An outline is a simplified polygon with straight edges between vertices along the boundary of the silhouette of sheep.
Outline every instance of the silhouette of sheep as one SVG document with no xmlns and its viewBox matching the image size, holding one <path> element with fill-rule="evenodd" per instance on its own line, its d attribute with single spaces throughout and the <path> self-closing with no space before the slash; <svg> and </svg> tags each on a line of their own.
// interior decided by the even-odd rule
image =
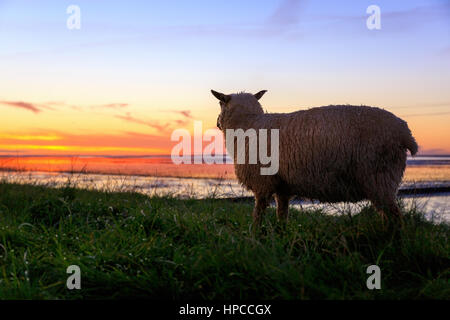
<svg viewBox="0 0 450 320">
<path fill-rule="evenodd" d="M 254 95 L 249 93 L 240 93 L 228 95 L 211 90 L 212 94 L 220 101 L 221 111 L 217 120 L 217 127 L 225 133 L 227 129 L 270 129 L 279 129 L 279 169 L 275 175 L 261 175 L 260 168 L 265 166 L 258 161 L 256 164 L 236 164 L 237 152 L 233 152 L 236 176 L 243 186 L 255 194 L 255 206 L 253 212 L 254 223 L 259 224 L 265 209 L 274 194 L 277 207 L 277 215 L 280 220 L 287 220 L 289 200 L 294 196 L 328 202 L 353 202 L 368 199 L 382 216 L 391 218 L 395 222 L 402 222 L 402 217 L 396 201 L 396 194 L 406 166 L 407 148 L 414 156 L 418 150 L 418 146 L 409 129 L 406 122 L 387 111 L 376 107 L 344 105 L 331 105 L 288 113 L 265 113 L 258 101 L 266 91 L 261 91 Z M 245 149 L 248 154 L 248 140 L 246 139 Z M 268 147 L 270 151 L 270 139 L 268 139 Z"/>
</svg>

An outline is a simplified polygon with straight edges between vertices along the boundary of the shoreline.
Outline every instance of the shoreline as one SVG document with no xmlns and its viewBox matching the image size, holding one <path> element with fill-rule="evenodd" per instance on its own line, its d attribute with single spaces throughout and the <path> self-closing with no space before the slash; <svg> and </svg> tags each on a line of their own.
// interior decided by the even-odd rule
<svg viewBox="0 0 450 320">
<path fill-rule="evenodd" d="M 426 189 L 428 188 L 406 189 L 400 190 L 397 194 L 398 197 L 404 198 L 427 197 L 427 196 L 438 197 L 444 197 L 450 195 L 450 187 L 443 187 L 441 188 L 432 188 Z M 222 198 L 220 199 L 236 202 L 245 202 L 254 200 L 254 196 L 250 196 L 246 197 L 236 197 Z M 301 199 L 296 196 L 290 200 L 293 204 L 308 203 L 313 203 L 313 201 Z M 322 204 L 327 204 L 327 202 L 319 202 Z"/>
<path fill-rule="evenodd" d="M 68 175 L 75 176 L 73 175 L 86 176 L 90 175 L 109 176 L 131 177 L 148 178 L 165 178 L 169 179 L 171 178 L 175 179 L 200 180 L 202 179 L 207 180 L 214 180 L 221 181 L 225 180 L 230 181 L 237 181 L 237 178 L 228 178 L 213 176 L 194 176 L 172 175 L 161 175 L 138 173 L 105 172 L 97 171 L 91 171 L 87 172 L 83 171 L 77 171 L 57 170 L 53 171 L 37 170 L 21 170 L 6 168 L 0 168 L 0 177 L 2 173 L 11 173 L 31 175 L 32 174 L 45 174 L 53 176 L 64 175 Z M 450 180 L 431 180 L 413 181 L 405 180 L 400 184 L 421 184 L 430 183 L 434 184 L 439 183 L 444 185 L 450 189 Z M 410 189 L 432 189 L 437 187 L 421 187 L 419 188 L 407 188 Z M 412 165 L 409 167 L 425 167 L 422 165 Z M 399 189 L 407 189 L 401 187 Z"/>
<path fill-rule="evenodd" d="M 236 178 L 214 177 L 199 177 L 176 175 L 160 175 L 138 174 L 115 173 L 95 172 L 80 172 L 60 171 L 6 170 L 0 167 L 0 180 L 8 180 L 15 177 L 29 179 L 35 176 L 35 180 L 49 180 L 49 182 L 56 182 L 51 179 L 66 179 L 72 183 L 86 182 L 88 177 L 94 177 L 110 179 L 114 180 L 116 177 L 122 181 L 134 181 L 136 187 L 142 188 L 136 180 L 139 179 L 144 180 L 157 181 L 151 185 L 158 190 L 167 187 L 167 180 L 196 182 L 203 183 L 217 187 L 235 186 L 244 189 Z M 406 180 L 401 182 L 398 192 L 398 196 L 406 197 L 411 196 L 427 196 L 431 195 L 436 196 L 440 194 L 450 193 L 450 180 L 433 180 L 411 181 Z M 240 198 L 244 199 L 249 197 L 230 197 L 235 199 Z M 81 181 L 76 181 L 78 177 Z M 74 181 L 70 180 L 75 177 Z M 90 181 L 95 184 L 94 180 Z"/>
</svg>

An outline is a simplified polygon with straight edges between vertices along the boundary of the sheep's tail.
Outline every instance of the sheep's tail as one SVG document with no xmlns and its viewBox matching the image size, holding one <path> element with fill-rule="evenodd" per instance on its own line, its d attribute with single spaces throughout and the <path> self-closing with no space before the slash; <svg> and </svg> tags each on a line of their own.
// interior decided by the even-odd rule
<svg viewBox="0 0 450 320">
<path fill-rule="evenodd" d="M 403 130 L 402 138 L 402 142 L 405 148 L 407 148 L 413 156 L 418 152 L 418 146 L 416 141 L 411 132 L 405 122 L 406 128 L 406 130 Z"/>
</svg>

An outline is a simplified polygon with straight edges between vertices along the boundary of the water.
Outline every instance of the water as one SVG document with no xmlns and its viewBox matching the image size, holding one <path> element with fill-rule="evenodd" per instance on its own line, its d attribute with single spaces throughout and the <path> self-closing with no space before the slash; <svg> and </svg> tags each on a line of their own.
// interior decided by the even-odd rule
<svg viewBox="0 0 450 320">
<path fill-rule="evenodd" d="M 223 198 L 252 197 L 251 193 L 242 188 L 235 178 L 232 165 L 228 164 L 216 165 L 209 165 L 203 164 L 175 166 L 167 155 L 163 157 L 90 157 L 78 158 L 56 157 L 32 157 L 17 159 L 2 157 L 4 170 L 0 172 L 0 176 L 3 180 L 11 182 L 43 184 L 54 186 L 66 185 L 69 180 L 76 187 L 91 189 L 100 189 L 114 191 L 135 191 L 150 195 L 171 195 L 179 197 L 194 197 L 198 198 L 213 197 Z M 422 156 L 408 159 L 404 179 L 399 189 L 441 187 L 450 187 L 450 156 Z M 428 219 L 435 221 L 450 221 L 450 193 L 441 192 L 432 194 L 401 197 L 406 207 L 416 206 L 425 212 Z M 303 201 L 292 204 L 304 208 L 319 208 L 333 214 L 349 210 L 355 212 L 366 203 L 349 204 L 345 203 L 331 204 Z M 11 166 L 11 162 L 21 167 L 22 171 L 16 171 L 17 167 Z M 69 163 L 71 166 L 69 172 L 63 172 Z M 9 162 L 9 166 L 4 165 Z"/>
<path fill-rule="evenodd" d="M 198 164 L 187 164 L 175 165 L 171 160 L 170 156 L 155 156 L 123 157 L 115 156 L 79 156 L 75 157 L 63 156 L 24 156 L 18 157 L 0 156 L 0 170 L 7 171 L 64 172 L 95 174 L 169 177 L 194 178 L 212 178 L 235 179 L 233 164 L 220 164 L 208 165 L 204 163 Z M 450 181 L 450 156 L 418 156 L 413 158 L 408 157 L 404 181 L 410 182 L 441 181 Z M 225 160 L 230 159 L 226 156 Z"/>
<path fill-rule="evenodd" d="M 415 208 L 425 213 L 425 218 L 436 223 L 445 222 L 450 224 L 450 193 L 438 193 L 433 195 L 405 196 L 400 196 L 402 204 L 406 209 Z M 365 206 L 370 204 L 366 201 L 355 203 L 342 203 L 330 204 L 305 201 L 304 202 L 291 204 L 293 206 L 302 209 L 320 209 L 330 214 L 338 214 L 357 213 Z"/>
</svg>

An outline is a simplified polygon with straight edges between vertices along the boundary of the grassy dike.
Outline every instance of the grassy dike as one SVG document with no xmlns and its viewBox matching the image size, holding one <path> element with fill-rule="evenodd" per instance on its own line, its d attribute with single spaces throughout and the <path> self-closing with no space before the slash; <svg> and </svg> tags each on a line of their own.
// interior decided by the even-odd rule
<svg viewBox="0 0 450 320">
<path fill-rule="evenodd" d="M 262 228 L 257 232 L 252 231 L 251 218 L 252 203 L 237 203 L 220 199 L 188 200 L 160 197 L 151 198 L 135 193 L 116 193 L 80 190 L 68 187 L 59 189 L 28 185 L 0 183 L 0 299 L 96 299 L 107 298 L 201 299 L 450 299 L 450 226 L 445 224 L 436 225 L 424 220 L 422 214 L 413 210 L 406 212 L 405 227 L 396 238 L 383 229 L 379 217 L 369 208 L 365 208 L 357 215 L 328 216 L 319 211 L 311 212 L 291 210 L 290 222 L 283 228 L 276 221 L 274 209 L 268 209 Z M 68 265 L 78 265 L 81 269 L 81 290 L 67 290 L 66 284 Z M 381 290 L 368 290 L 366 268 L 375 263 L 381 268 Z"/>
</svg>

